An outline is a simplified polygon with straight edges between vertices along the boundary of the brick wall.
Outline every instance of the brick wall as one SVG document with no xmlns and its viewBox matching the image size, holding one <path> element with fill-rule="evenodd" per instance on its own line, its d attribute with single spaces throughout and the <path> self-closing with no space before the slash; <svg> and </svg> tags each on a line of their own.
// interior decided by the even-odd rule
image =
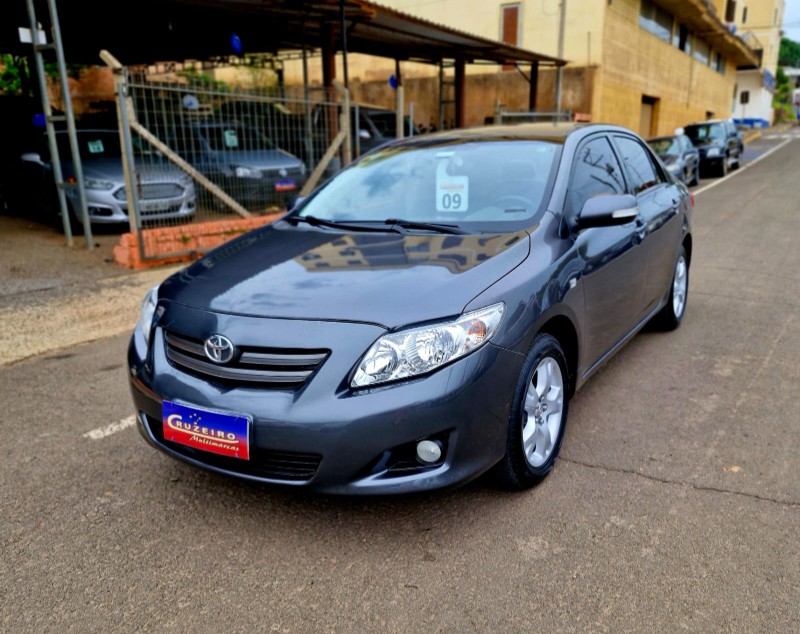
<svg viewBox="0 0 800 634">
<path fill-rule="evenodd" d="M 173 263 L 198 259 L 203 253 L 251 230 L 270 223 L 283 216 L 283 212 L 275 214 L 245 218 L 220 220 L 169 227 L 146 229 L 141 231 L 146 257 L 164 255 L 155 259 L 141 260 L 139 250 L 139 236 L 135 233 L 123 234 L 114 249 L 114 260 L 124 267 L 132 269 L 143 269 Z M 184 255 L 170 255 L 182 252 L 190 252 Z"/>
</svg>

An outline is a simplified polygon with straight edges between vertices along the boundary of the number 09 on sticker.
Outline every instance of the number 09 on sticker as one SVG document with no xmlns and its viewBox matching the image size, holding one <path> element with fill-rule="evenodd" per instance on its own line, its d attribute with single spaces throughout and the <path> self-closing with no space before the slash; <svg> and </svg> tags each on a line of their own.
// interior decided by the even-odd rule
<svg viewBox="0 0 800 634">
<path fill-rule="evenodd" d="M 469 178 L 466 176 L 457 176 L 446 174 L 447 161 L 443 161 L 438 167 L 436 177 L 436 212 L 464 212 L 468 210 L 469 204 Z"/>
</svg>

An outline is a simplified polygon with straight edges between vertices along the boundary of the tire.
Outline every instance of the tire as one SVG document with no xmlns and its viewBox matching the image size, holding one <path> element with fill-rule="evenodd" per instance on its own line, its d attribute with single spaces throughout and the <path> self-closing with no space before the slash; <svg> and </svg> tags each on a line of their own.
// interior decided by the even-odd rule
<svg viewBox="0 0 800 634">
<path fill-rule="evenodd" d="M 737 170 L 735 169 L 739 169 L 741 161 L 741 156 L 744 150 L 740 149 L 737 153 L 736 158 L 736 160 L 732 169 Z"/>
<path fill-rule="evenodd" d="M 721 159 L 718 176 L 723 177 L 727 176 L 728 172 L 728 166 L 729 168 L 728 162 L 729 158 L 727 154 Z"/>
<path fill-rule="evenodd" d="M 516 385 L 508 427 L 506 453 L 496 469 L 499 482 L 505 488 L 513 490 L 527 489 L 537 484 L 552 470 L 561 448 L 568 415 L 569 395 L 569 375 L 565 356 L 559 341 L 549 334 L 539 334 L 535 338 L 531 349 L 527 355 Z"/>
<path fill-rule="evenodd" d="M 699 162 L 700 161 L 696 162 L 694 167 L 692 180 L 690 181 L 689 186 L 696 186 L 699 184 L 700 176 L 700 169 Z"/>
<path fill-rule="evenodd" d="M 668 300 L 664 307 L 657 313 L 651 322 L 655 329 L 665 331 L 676 330 L 680 325 L 685 313 L 688 296 L 689 272 L 689 265 L 684 247 L 681 245 L 676 261 Z"/>
</svg>

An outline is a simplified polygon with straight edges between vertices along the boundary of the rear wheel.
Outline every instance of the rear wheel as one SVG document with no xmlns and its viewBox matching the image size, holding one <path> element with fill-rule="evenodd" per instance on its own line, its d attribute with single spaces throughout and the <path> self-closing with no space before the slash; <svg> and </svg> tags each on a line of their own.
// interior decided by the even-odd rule
<svg viewBox="0 0 800 634">
<path fill-rule="evenodd" d="M 652 323 L 655 328 L 667 331 L 676 329 L 680 324 L 684 316 L 688 297 L 689 267 L 685 249 L 681 246 L 675 266 L 672 283 L 668 300 L 666 304 L 653 319 Z"/>
<path fill-rule="evenodd" d="M 689 186 L 695 186 L 699 184 L 700 176 L 700 170 L 699 161 L 694 164 L 693 175 L 690 183 L 689 181 Z"/>
<path fill-rule="evenodd" d="M 562 444 L 568 412 L 569 377 L 564 353 L 559 341 L 549 334 L 541 334 L 536 337 L 523 365 L 516 387 L 508 428 L 506 454 L 496 470 L 500 480 L 506 488 L 517 490 L 528 488 L 537 484 L 552 470 Z"/>
</svg>

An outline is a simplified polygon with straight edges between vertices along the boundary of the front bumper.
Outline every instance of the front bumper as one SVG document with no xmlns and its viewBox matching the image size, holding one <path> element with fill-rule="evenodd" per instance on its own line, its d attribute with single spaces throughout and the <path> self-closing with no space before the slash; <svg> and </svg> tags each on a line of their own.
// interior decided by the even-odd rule
<svg viewBox="0 0 800 634">
<path fill-rule="evenodd" d="M 178 196 L 168 198 L 139 200 L 141 219 L 144 223 L 153 221 L 176 220 L 192 217 L 196 210 L 196 199 L 194 183 L 180 185 L 182 193 Z M 86 189 L 87 207 L 90 221 L 93 225 L 129 223 L 128 208 L 127 200 L 118 198 L 118 189 L 109 191 L 90 189 Z M 78 211 L 79 203 L 77 190 L 72 189 L 69 193 L 73 208 Z"/>
<path fill-rule="evenodd" d="M 139 326 L 133 334 L 128 355 L 132 393 L 140 432 L 150 444 L 178 459 L 210 470 L 257 481 L 301 487 L 325 493 L 359 495 L 405 493 L 450 487 L 467 482 L 492 467 L 504 455 L 511 399 L 524 356 L 488 344 L 476 352 L 426 377 L 370 389 L 350 390 L 348 384 L 351 369 L 383 330 L 374 325 L 233 317 L 182 308 L 182 319 L 201 317 L 202 328 L 228 334 L 232 340 L 245 341 L 245 332 L 265 333 L 260 337 L 266 346 L 277 340 L 290 347 L 300 340 L 307 347 L 331 349 L 328 357 L 300 390 L 221 385 L 181 370 L 168 360 L 162 328 L 155 328 L 148 351 Z M 205 408 L 251 416 L 251 461 L 225 458 L 165 441 L 162 432 L 162 400 L 178 401 Z M 430 467 L 414 461 L 414 446 L 421 439 L 431 439 L 443 445 L 442 459 Z"/>
</svg>

